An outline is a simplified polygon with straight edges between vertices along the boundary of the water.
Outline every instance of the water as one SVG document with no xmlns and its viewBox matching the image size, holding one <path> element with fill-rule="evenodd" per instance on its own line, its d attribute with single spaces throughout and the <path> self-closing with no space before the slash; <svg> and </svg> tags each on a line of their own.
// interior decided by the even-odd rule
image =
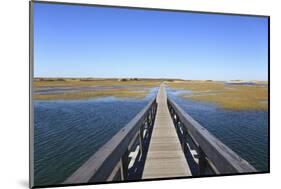
<svg viewBox="0 0 281 189">
<path fill-rule="evenodd" d="M 34 101 L 34 119 L 35 123 L 34 130 L 34 149 L 35 185 L 52 185 L 61 183 L 86 161 L 92 155 L 115 134 L 123 127 L 139 112 L 146 106 L 149 101 L 155 94 L 157 88 L 151 90 L 151 92 L 145 99 L 119 99 L 112 97 L 102 98 L 89 100 L 61 101 Z"/>
<path fill-rule="evenodd" d="M 119 99 L 111 97 L 87 100 L 51 101 L 34 101 L 34 143 L 35 185 L 52 185 L 61 183 L 78 168 L 93 154 L 115 134 L 131 120 L 156 94 L 158 88 L 153 88 L 148 96 L 143 99 Z M 254 166 L 260 171 L 267 171 L 268 167 L 267 163 L 268 159 L 267 149 L 268 143 L 268 113 L 264 111 L 231 111 L 220 108 L 212 104 L 204 103 L 184 99 L 176 95 L 191 92 L 172 90 L 168 90 L 168 95 L 172 98 L 188 113 L 196 120 L 224 143 Z"/>
<path fill-rule="evenodd" d="M 168 95 L 185 111 L 189 114 L 204 127 L 210 132 L 243 158 L 246 160 L 258 170 L 261 171 L 268 171 L 268 111 L 232 111 L 223 109 L 213 104 L 207 103 L 203 103 L 186 99 L 180 97 L 175 95 L 174 91 L 168 91 Z"/>
<path fill-rule="evenodd" d="M 108 90 L 115 89 L 123 89 L 128 87 L 129 86 L 123 85 L 116 85 L 112 86 L 93 86 L 75 87 L 42 87 L 34 90 L 34 94 L 54 94 L 69 93 L 73 92 L 90 91 Z M 130 87 L 139 86 L 137 87 L 142 87 L 142 86 L 138 85 L 131 85 Z M 145 86 L 144 85 L 143 88 L 145 88 Z"/>
</svg>

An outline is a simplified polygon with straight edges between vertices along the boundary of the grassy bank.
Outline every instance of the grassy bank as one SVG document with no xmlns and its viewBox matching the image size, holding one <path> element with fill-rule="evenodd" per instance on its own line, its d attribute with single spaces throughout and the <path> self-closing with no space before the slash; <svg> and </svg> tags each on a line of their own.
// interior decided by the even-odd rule
<svg viewBox="0 0 281 189">
<path fill-rule="evenodd" d="M 261 85 L 226 85 L 222 82 L 208 81 L 188 81 L 190 82 L 171 83 L 173 82 L 167 83 L 171 88 L 188 90 L 192 90 L 192 94 L 183 94 L 182 97 L 198 101 L 214 103 L 226 109 L 237 110 L 267 110 L 268 108 L 267 99 L 268 101 L 268 87 Z"/>
</svg>

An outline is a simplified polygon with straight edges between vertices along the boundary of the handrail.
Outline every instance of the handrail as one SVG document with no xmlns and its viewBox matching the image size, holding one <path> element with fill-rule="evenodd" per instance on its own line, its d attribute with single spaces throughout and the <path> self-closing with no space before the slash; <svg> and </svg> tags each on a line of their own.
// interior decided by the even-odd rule
<svg viewBox="0 0 281 189">
<path fill-rule="evenodd" d="M 156 97 L 150 101 L 146 107 L 141 110 L 129 123 L 116 134 L 94 154 L 79 168 L 69 177 L 65 180 L 63 184 L 85 183 L 92 182 L 102 182 L 110 180 L 126 180 L 128 176 L 129 154 L 133 147 L 137 141 L 141 154 L 143 150 L 143 144 L 144 138 L 151 134 L 153 124 L 155 117 L 157 105 Z"/>
<path fill-rule="evenodd" d="M 179 137 L 182 144 L 183 151 L 188 148 L 187 143 L 188 137 L 192 139 L 190 140 L 195 144 L 199 157 L 198 163 L 199 175 L 205 174 L 206 168 L 208 164 L 211 169 L 213 173 L 222 174 L 245 173 L 256 172 L 257 170 L 245 160 L 243 159 L 237 154 L 224 144 L 218 139 L 210 133 L 196 121 L 188 114 L 179 107 L 173 100 L 168 97 L 167 101 L 170 112 L 173 119 L 178 132 Z"/>
</svg>

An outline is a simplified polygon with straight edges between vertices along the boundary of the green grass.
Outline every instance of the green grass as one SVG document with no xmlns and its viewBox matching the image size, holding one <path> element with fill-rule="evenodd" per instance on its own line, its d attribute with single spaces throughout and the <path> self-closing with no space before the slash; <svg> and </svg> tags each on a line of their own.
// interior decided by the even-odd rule
<svg viewBox="0 0 281 189">
<path fill-rule="evenodd" d="M 268 98 L 268 86 L 261 86 L 251 85 L 247 86 L 241 85 L 225 85 L 221 82 L 194 81 L 191 82 L 173 83 L 168 83 L 169 86 L 173 88 L 191 90 L 193 94 L 186 94 L 182 95 L 182 97 L 198 101 L 214 103 L 226 109 L 235 110 L 263 110 L 268 111 L 268 106 L 267 102 Z"/>
</svg>

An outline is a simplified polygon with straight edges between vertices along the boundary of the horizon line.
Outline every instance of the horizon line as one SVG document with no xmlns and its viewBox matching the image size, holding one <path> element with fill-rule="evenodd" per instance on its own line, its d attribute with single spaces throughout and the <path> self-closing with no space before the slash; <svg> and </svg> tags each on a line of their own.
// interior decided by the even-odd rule
<svg viewBox="0 0 281 189">
<path fill-rule="evenodd" d="M 196 81 L 268 81 L 268 79 L 264 80 L 260 79 L 228 79 L 224 80 L 216 79 L 189 79 L 175 78 L 171 78 L 167 77 L 167 78 L 162 77 L 164 78 L 143 77 L 95 77 L 79 76 L 75 77 L 69 76 L 62 76 L 58 77 L 52 76 L 34 76 L 33 79 L 38 79 L 42 78 L 49 79 L 75 79 L 73 78 L 82 79 L 118 79 L 135 79 L 158 80 L 178 80 L 187 81 L 191 80 Z"/>
</svg>

